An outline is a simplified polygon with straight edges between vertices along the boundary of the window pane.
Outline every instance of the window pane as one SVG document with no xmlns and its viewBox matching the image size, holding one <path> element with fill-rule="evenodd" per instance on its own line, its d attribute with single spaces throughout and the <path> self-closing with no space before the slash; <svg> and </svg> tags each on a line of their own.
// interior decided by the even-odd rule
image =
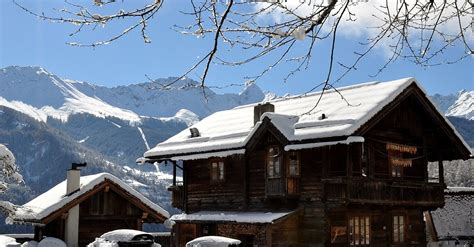
<svg viewBox="0 0 474 247">
<path fill-rule="evenodd" d="M 277 157 L 276 156 L 274 163 L 274 170 L 275 168 L 274 172 L 275 176 L 279 176 L 280 174 L 280 159 Z"/>
<path fill-rule="evenodd" d="M 365 242 L 365 222 L 363 218 L 362 217 L 362 221 L 360 223 L 360 232 L 361 240 L 361 244 L 364 244 Z"/>
<path fill-rule="evenodd" d="M 224 180 L 224 162 L 219 162 L 219 178 L 220 180 Z"/>
<path fill-rule="evenodd" d="M 365 234 L 366 244 L 370 244 L 370 219 L 369 217 L 365 217 L 366 224 L 365 225 Z"/>
<path fill-rule="evenodd" d="M 353 245 L 354 245 L 354 219 L 352 216 L 349 221 L 349 228 L 350 244 Z"/>
<path fill-rule="evenodd" d="M 289 158 L 289 175 L 297 176 L 300 175 L 299 172 L 299 163 L 298 156 L 296 155 L 291 155 Z"/>
<path fill-rule="evenodd" d="M 268 164 L 267 169 L 267 173 L 268 177 L 272 178 L 274 175 L 274 170 L 273 161 L 269 161 Z"/>
<path fill-rule="evenodd" d="M 360 243 L 360 233 L 359 222 L 360 224 L 359 219 L 359 217 L 355 217 L 355 235 L 354 233 L 355 241 L 355 245 L 359 245 Z"/>
<path fill-rule="evenodd" d="M 212 164 L 211 162 L 211 180 L 217 180 L 217 173 L 216 169 L 217 167 L 217 163 L 213 162 Z"/>
</svg>

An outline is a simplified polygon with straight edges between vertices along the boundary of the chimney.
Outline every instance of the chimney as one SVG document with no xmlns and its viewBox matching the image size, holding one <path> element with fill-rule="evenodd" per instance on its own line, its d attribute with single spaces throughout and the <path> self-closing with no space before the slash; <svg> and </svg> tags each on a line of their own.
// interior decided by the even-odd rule
<svg viewBox="0 0 474 247">
<path fill-rule="evenodd" d="M 275 106 L 272 104 L 268 102 L 267 102 L 263 104 L 259 104 L 254 107 L 254 126 L 259 120 L 260 122 L 260 117 L 266 112 L 274 112 L 275 110 Z"/>
<path fill-rule="evenodd" d="M 65 241 L 68 247 L 78 247 L 79 218 L 79 205 L 76 205 L 68 211 L 67 217 L 65 220 Z M 85 167 L 88 163 L 72 163 L 71 169 L 67 170 L 67 183 L 66 194 L 69 195 L 74 192 L 80 190 L 80 172 L 79 167 Z"/>
<path fill-rule="evenodd" d="M 71 170 L 70 168 L 67 172 L 67 185 L 66 194 L 68 195 L 80 189 L 80 170 L 77 168 L 82 167 L 84 167 L 88 164 L 86 163 L 72 163 Z"/>
</svg>

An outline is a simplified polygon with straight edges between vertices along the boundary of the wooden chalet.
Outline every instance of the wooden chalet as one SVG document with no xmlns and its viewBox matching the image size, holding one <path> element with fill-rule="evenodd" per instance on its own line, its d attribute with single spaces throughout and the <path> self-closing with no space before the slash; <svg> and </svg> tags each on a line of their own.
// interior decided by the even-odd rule
<svg viewBox="0 0 474 247">
<path fill-rule="evenodd" d="M 9 219 L 11 223 L 20 224 L 31 224 L 35 226 L 34 238 L 38 241 L 45 237 L 54 237 L 64 240 L 69 247 L 80 246 L 85 246 L 106 232 L 118 229 L 129 229 L 142 230 L 143 223 L 163 223 L 169 216 L 168 212 L 148 199 L 113 175 L 106 173 L 102 173 L 74 178 L 68 174 L 68 179 L 64 181 L 22 206 L 18 206 L 9 212 Z M 71 171 L 78 174 L 78 170 Z M 71 185 L 77 182 L 77 186 Z"/>
<path fill-rule="evenodd" d="M 264 104 L 247 105 L 215 113 L 158 145 L 144 154 L 145 162 L 164 161 L 172 162 L 175 176 L 182 171 L 183 183 L 175 181 L 169 189 L 172 193 L 174 206 L 185 212 L 171 217 L 175 224 L 173 228 L 173 246 L 182 246 L 191 239 L 206 235 L 217 235 L 240 239 L 243 246 L 427 246 L 423 212 L 444 206 L 443 160 L 466 159 L 471 155 L 470 149 L 450 123 L 435 107 L 415 79 L 408 78 L 384 83 L 377 82 L 361 84 L 318 93 L 273 100 Z M 434 183 L 428 176 L 428 162 L 438 162 L 439 174 Z"/>
</svg>

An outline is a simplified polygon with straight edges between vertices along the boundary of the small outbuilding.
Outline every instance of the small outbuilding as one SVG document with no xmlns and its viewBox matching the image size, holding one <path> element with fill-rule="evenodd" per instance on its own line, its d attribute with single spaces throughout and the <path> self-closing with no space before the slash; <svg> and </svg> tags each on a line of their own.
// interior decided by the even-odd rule
<svg viewBox="0 0 474 247">
<path fill-rule="evenodd" d="M 64 240 L 70 247 L 85 246 L 103 233 L 118 229 L 129 229 L 142 230 L 143 223 L 163 223 L 169 216 L 168 212 L 116 177 L 107 173 L 102 173 L 81 177 L 79 170 L 74 168 L 68 171 L 68 178 L 64 181 L 22 206 L 16 206 L 10 207 L 7 221 L 13 224 L 31 224 L 35 226 L 34 239 L 38 240 L 45 236 L 58 238 Z"/>
<path fill-rule="evenodd" d="M 474 188 L 460 187 L 449 187 L 445 191 L 445 206 L 434 211 L 424 213 L 427 225 L 428 246 L 474 246 Z"/>
</svg>

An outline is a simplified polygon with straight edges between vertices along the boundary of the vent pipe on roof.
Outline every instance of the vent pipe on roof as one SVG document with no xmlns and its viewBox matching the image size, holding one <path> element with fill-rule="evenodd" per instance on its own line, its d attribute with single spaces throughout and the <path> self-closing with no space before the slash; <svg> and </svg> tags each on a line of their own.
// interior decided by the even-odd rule
<svg viewBox="0 0 474 247">
<path fill-rule="evenodd" d="M 272 104 L 268 102 L 267 102 L 263 104 L 259 104 L 254 107 L 254 126 L 259 120 L 260 122 L 260 117 L 266 112 L 274 112 L 275 110 L 275 106 Z"/>
<path fill-rule="evenodd" d="M 65 220 L 65 240 L 68 247 L 78 247 L 78 242 L 79 220 L 79 204 L 68 210 L 67 217 Z M 77 168 L 84 167 L 88 164 L 86 163 L 72 163 L 71 169 L 67 170 L 67 182 L 66 195 L 69 195 L 79 190 L 80 190 L 80 170 Z"/>
</svg>

